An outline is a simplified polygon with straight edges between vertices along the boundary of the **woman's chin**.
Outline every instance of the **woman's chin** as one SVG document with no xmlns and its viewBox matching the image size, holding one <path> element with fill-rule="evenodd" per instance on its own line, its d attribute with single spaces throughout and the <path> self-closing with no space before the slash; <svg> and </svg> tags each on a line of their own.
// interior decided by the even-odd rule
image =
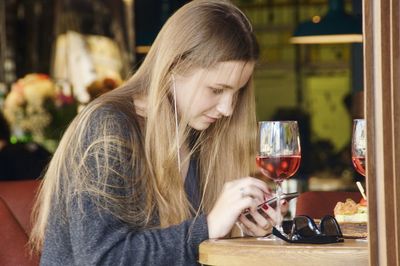
<svg viewBox="0 0 400 266">
<path fill-rule="evenodd" d="M 195 122 L 189 123 L 189 126 L 194 129 L 198 131 L 202 131 L 207 129 L 208 128 L 209 128 L 212 123 L 208 122 L 197 121 Z"/>
</svg>

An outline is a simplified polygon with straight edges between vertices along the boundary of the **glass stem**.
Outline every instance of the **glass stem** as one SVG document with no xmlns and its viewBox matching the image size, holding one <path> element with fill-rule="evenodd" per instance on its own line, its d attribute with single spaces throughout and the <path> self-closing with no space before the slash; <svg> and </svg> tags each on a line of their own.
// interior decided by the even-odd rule
<svg viewBox="0 0 400 266">
<path fill-rule="evenodd" d="M 280 201 L 282 193 L 282 189 L 281 182 L 277 182 L 276 185 L 276 189 L 277 205 L 276 209 L 277 215 L 276 223 L 277 221 L 276 228 L 281 232 L 283 232 L 282 222 L 281 207 Z"/>
</svg>

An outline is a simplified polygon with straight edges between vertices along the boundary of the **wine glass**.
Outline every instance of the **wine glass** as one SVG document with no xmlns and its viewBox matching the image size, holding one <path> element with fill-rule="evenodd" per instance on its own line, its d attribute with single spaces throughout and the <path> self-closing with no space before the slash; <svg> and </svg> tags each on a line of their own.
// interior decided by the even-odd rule
<svg viewBox="0 0 400 266">
<path fill-rule="evenodd" d="M 366 134 L 365 119 L 354 119 L 353 124 L 352 147 L 352 161 L 356 171 L 365 177 L 365 166 L 366 144 Z"/>
<path fill-rule="evenodd" d="M 298 125 L 296 121 L 259 121 L 258 136 L 258 154 L 256 158 L 257 165 L 263 175 L 273 180 L 276 184 L 276 188 L 277 206 L 276 210 L 278 215 L 276 229 L 283 233 L 280 205 L 280 200 L 282 193 L 282 182 L 294 175 L 300 166 L 301 154 Z"/>
</svg>

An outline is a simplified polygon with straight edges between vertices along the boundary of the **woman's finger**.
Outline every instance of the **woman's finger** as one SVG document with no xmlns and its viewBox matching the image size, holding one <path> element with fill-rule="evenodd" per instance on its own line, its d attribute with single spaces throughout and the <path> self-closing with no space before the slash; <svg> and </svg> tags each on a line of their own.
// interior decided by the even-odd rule
<svg viewBox="0 0 400 266">
<path fill-rule="evenodd" d="M 257 202 L 259 201 L 250 196 L 245 196 L 235 203 L 235 208 L 237 208 L 243 212 L 246 210 L 252 210 L 256 209 L 259 203 Z"/>
<path fill-rule="evenodd" d="M 254 211 L 250 213 L 253 219 L 258 226 L 267 231 L 271 229 L 274 224 L 272 220 L 267 216 L 263 217 L 265 216 L 261 215 L 258 211 Z"/>
<path fill-rule="evenodd" d="M 257 226 L 249 220 L 243 215 L 242 214 L 239 218 L 240 223 L 241 222 L 245 229 L 247 235 L 254 236 L 256 235 L 256 231 L 258 231 Z"/>
<path fill-rule="evenodd" d="M 243 234 L 242 236 L 254 236 L 254 234 L 246 225 L 241 222 L 237 222 L 240 223 L 240 227 Z"/>
<path fill-rule="evenodd" d="M 263 236 L 267 234 L 268 232 L 269 231 L 265 229 L 252 222 L 243 215 L 242 214 L 239 218 L 240 222 L 251 232 L 253 236 Z"/>
<path fill-rule="evenodd" d="M 287 214 L 289 207 L 288 201 L 286 200 L 281 200 L 281 213 L 284 217 Z"/>
<path fill-rule="evenodd" d="M 260 204 L 264 202 L 264 192 L 257 187 L 252 185 L 247 186 L 239 187 L 239 192 L 238 192 L 241 198 L 243 198 L 249 196 L 255 199 L 256 199 L 257 203 Z"/>
<path fill-rule="evenodd" d="M 274 209 L 270 206 L 266 204 L 264 204 L 262 209 L 265 214 L 272 220 L 274 226 L 275 225 L 277 224 L 277 213 L 275 209 Z"/>
</svg>

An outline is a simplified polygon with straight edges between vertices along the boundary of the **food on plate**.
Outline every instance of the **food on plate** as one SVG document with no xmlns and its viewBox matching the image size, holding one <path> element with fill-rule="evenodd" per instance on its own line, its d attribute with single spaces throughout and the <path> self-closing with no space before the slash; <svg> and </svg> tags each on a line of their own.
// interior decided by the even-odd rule
<svg viewBox="0 0 400 266">
<path fill-rule="evenodd" d="M 363 199 L 358 204 L 353 200 L 348 198 L 345 202 L 338 202 L 336 205 L 334 209 L 334 213 L 336 220 L 340 223 L 366 223 L 368 219 L 367 206 L 367 201 Z"/>
</svg>

